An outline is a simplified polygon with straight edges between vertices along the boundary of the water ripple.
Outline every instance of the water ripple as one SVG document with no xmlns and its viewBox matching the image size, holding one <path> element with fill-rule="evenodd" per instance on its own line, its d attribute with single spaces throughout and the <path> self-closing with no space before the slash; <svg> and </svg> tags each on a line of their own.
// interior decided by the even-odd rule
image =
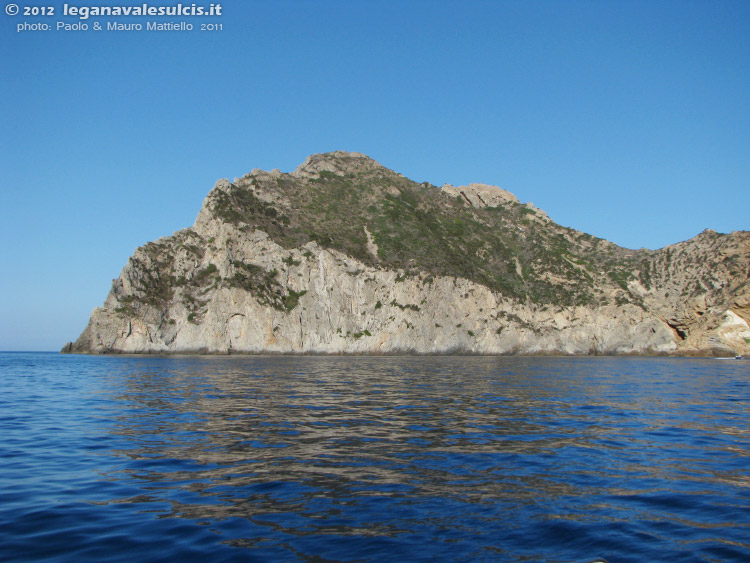
<svg viewBox="0 0 750 563">
<path fill-rule="evenodd" d="M 423 358 L 275 357 L 215 358 L 81 357 L 50 354 L 0 354 L 4 385 L 0 391 L 0 497 L 0 558 L 4 560 L 94 561 L 113 560 L 326 561 L 425 560 L 466 561 L 579 561 L 601 554 L 611 561 L 747 561 L 750 557 L 750 363 L 692 359 L 616 358 Z"/>
</svg>

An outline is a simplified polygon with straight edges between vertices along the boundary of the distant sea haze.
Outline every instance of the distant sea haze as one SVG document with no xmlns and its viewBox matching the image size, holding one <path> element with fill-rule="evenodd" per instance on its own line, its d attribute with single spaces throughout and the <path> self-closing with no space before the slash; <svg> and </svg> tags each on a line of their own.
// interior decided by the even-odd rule
<svg viewBox="0 0 750 563">
<path fill-rule="evenodd" d="M 750 551 L 750 499 L 747 461 L 750 456 L 750 362 L 727 359 L 653 358 L 213 356 L 176 357 L 63 355 L 50 353 L 0 353 L 0 459 L 4 460 L 0 492 L 0 558 L 4 561 L 200 560 L 223 561 L 585 561 L 604 556 L 609 562 L 678 561 L 746 562 Z"/>
</svg>

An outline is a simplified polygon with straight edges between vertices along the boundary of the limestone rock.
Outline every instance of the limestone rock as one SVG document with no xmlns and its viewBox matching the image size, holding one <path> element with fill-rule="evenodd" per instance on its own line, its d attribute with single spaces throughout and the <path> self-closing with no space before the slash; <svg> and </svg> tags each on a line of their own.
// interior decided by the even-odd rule
<svg viewBox="0 0 750 563">
<path fill-rule="evenodd" d="M 750 232 L 724 235 L 707 230 L 690 240 L 655 251 L 634 251 L 558 225 L 531 204 L 522 205 L 510 192 L 484 184 L 438 188 L 413 182 L 359 153 L 338 152 L 311 156 L 292 173 L 254 171 L 233 182 L 221 179 L 207 196 L 193 226 L 138 248 L 113 283 L 104 305 L 93 312 L 88 325 L 76 342 L 66 344 L 62 352 L 93 353 L 160 353 L 509 354 L 750 354 Z"/>
<path fill-rule="evenodd" d="M 475 207 L 496 207 L 510 203 L 519 203 L 518 198 L 512 193 L 497 186 L 479 183 L 473 183 L 468 185 L 456 187 L 450 184 L 443 185 L 441 189 L 448 194 L 455 197 L 461 197 L 469 204 Z"/>
</svg>

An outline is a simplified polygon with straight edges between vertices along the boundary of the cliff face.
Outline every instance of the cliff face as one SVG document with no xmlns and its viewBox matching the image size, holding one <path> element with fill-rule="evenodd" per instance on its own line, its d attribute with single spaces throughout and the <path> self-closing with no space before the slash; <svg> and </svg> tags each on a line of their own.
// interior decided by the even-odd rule
<svg viewBox="0 0 750 563">
<path fill-rule="evenodd" d="M 360 154 L 337 152 L 311 156 L 293 173 L 255 171 L 234 182 L 220 180 L 206 198 L 194 226 L 136 249 L 101 308 L 96 309 L 81 337 L 62 351 L 94 353 L 345 353 L 614 354 L 637 353 L 730 354 L 750 352 L 750 232 L 722 235 L 708 230 L 691 240 L 656 251 L 632 251 L 554 223 L 544 212 L 497 187 L 480 184 L 438 187 L 413 182 Z"/>
</svg>

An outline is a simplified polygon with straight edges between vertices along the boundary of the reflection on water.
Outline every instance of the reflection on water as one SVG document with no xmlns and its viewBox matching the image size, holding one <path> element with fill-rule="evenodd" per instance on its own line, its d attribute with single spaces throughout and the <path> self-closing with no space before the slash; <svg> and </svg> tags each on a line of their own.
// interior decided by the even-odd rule
<svg viewBox="0 0 750 563">
<path fill-rule="evenodd" d="M 116 375 L 122 386 L 116 400 L 129 408 L 118 414 L 113 432 L 126 437 L 131 449 L 120 452 L 135 461 L 149 462 L 127 466 L 127 478 L 156 485 L 151 494 L 170 494 L 171 514 L 197 519 L 246 518 L 278 533 L 296 535 L 328 533 L 371 536 L 409 534 L 429 520 L 436 529 L 479 526 L 517 513 L 548 517 L 577 520 L 630 521 L 633 503 L 645 509 L 652 505 L 690 503 L 708 487 L 720 485 L 747 487 L 747 451 L 721 435 L 737 436 L 741 426 L 747 429 L 747 396 L 741 410 L 715 411 L 714 397 L 703 395 L 716 385 L 706 377 L 674 374 L 679 380 L 659 381 L 640 371 L 644 360 L 583 361 L 554 359 L 452 358 L 210 358 L 201 360 L 164 360 L 159 372 L 135 370 Z M 688 525 L 703 526 L 700 512 Z M 621 373 L 628 361 L 638 373 Z M 727 458 L 726 466 L 717 465 L 716 456 Z M 715 524 L 710 510 L 705 525 Z M 123 479 L 117 472 L 107 478 Z"/>
<path fill-rule="evenodd" d="M 750 437 L 750 364 L 703 360 L 624 358 L 339 357 L 196 357 L 188 358 L 79 358 L 81 402 L 87 411 L 81 433 L 98 434 L 94 482 L 79 495 L 101 520 L 97 535 L 116 522 L 123 534 L 137 535 L 156 560 L 161 557 L 278 560 L 578 560 L 600 554 L 613 561 L 742 561 L 750 554 Z M 90 537 L 80 545 L 77 557 L 100 554 Z M 126 551 L 135 549 L 132 538 L 122 539 Z"/>
</svg>

